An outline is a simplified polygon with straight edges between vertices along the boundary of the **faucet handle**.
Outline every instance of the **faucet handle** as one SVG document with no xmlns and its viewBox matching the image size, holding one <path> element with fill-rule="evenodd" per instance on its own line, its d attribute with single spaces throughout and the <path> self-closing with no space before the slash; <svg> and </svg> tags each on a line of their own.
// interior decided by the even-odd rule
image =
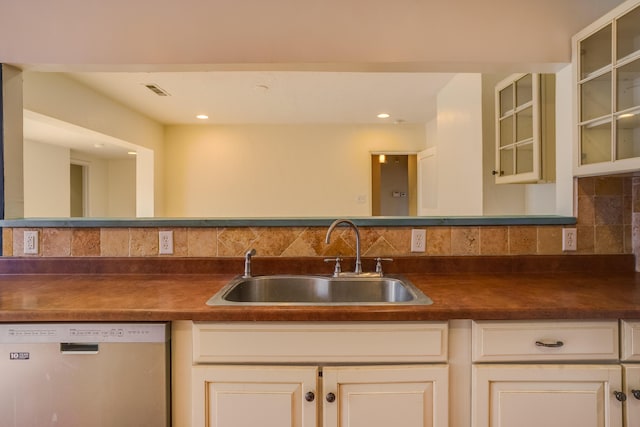
<svg viewBox="0 0 640 427">
<path fill-rule="evenodd" d="M 333 275 L 335 277 L 339 276 L 341 272 L 341 262 L 343 259 L 339 257 L 335 257 L 337 258 L 328 258 L 324 259 L 324 262 L 335 262 L 334 270 Z"/>
<path fill-rule="evenodd" d="M 245 253 L 244 272 L 243 276 L 241 277 L 247 278 L 251 277 L 251 260 L 252 256 L 256 254 L 256 249 L 252 248 Z"/>
<path fill-rule="evenodd" d="M 375 272 L 379 274 L 381 276 L 383 275 L 382 262 L 383 261 L 393 261 L 393 259 L 391 258 L 385 258 L 377 257 L 376 259 L 375 257 L 376 264 L 375 268 Z"/>
</svg>

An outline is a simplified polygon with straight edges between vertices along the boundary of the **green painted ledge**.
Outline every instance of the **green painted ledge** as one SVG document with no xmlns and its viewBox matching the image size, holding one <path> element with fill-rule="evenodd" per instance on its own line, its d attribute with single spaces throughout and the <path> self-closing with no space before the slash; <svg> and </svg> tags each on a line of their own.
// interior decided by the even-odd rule
<svg viewBox="0 0 640 427">
<path fill-rule="evenodd" d="M 36 227 L 57 228 L 125 228 L 148 227 L 310 227 L 314 226 L 323 227 L 328 226 L 337 218 L 310 217 L 308 218 L 129 218 L 116 219 L 110 218 L 68 218 L 64 219 L 50 218 L 10 219 L 0 220 L 0 227 L 7 228 L 32 228 Z M 526 225 L 576 225 L 576 217 L 556 216 L 470 216 L 448 217 L 344 217 L 353 221 L 359 226 L 380 227 L 439 226 L 503 226 Z"/>
</svg>

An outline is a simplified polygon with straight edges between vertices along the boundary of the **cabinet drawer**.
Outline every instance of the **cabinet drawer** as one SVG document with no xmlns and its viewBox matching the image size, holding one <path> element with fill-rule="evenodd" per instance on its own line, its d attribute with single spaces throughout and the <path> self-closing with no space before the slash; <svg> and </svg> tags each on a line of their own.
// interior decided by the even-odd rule
<svg viewBox="0 0 640 427">
<path fill-rule="evenodd" d="M 193 353 L 194 363 L 345 363 L 392 362 L 444 362 L 447 358 L 447 345 L 448 322 L 403 322 L 383 323 L 377 322 L 315 323 L 282 322 L 252 323 L 236 322 L 232 323 L 194 322 L 193 329 Z"/>
<path fill-rule="evenodd" d="M 618 360 L 618 321 L 538 321 L 534 322 L 522 321 L 479 321 L 473 323 L 472 329 L 473 343 L 473 362 L 522 361 L 613 360 Z"/>
<path fill-rule="evenodd" d="M 622 340 L 621 353 L 622 351 L 621 359 L 625 361 L 640 361 L 640 321 L 623 321 L 621 323 L 621 334 Z"/>
</svg>

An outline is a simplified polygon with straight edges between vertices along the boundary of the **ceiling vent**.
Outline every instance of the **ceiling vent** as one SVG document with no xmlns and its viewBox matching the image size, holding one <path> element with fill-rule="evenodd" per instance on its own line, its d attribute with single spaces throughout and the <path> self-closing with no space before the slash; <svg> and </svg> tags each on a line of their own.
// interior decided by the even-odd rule
<svg viewBox="0 0 640 427">
<path fill-rule="evenodd" d="M 168 92 L 158 86 L 159 85 L 153 84 L 145 84 L 145 88 L 146 87 L 151 91 L 155 93 L 156 95 L 161 96 L 170 96 Z"/>
</svg>

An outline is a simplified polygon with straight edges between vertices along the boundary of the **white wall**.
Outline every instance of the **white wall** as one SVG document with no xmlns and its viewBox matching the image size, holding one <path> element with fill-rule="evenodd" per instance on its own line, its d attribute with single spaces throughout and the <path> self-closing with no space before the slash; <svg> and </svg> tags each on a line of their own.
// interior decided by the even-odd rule
<svg viewBox="0 0 640 427">
<path fill-rule="evenodd" d="M 575 127 L 574 129 L 573 105 L 574 95 L 572 77 L 572 66 L 568 65 L 556 74 L 556 197 L 555 201 L 556 213 L 559 215 L 571 216 L 575 215 L 574 211 L 573 186 L 573 146 Z"/>
<path fill-rule="evenodd" d="M 396 151 L 417 152 L 424 148 L 425 140 L 424 125 L 308 125 L 168 126 L 166 130 L 165 158 L 166 210 L 168 216 L 204 217 L 367 216 L 371 214 L 371 151 Z"/>
<path fill-rule="evenodd" d="M 90 193 L 86 202 L 88 210 L 85 216 L 92 217 L 107 217 L 109 213 L 108 186 L 109 181 L 108 174 L 108 160 L 95 157 L 85 153 L 72 150 L 70 154 L 70 161 L 81 164 L 87 168 L 88 193 Z"/>
<path fill-rule="evenodd" d="M 108 165 L 108 217 L 126 217 L 131 218 L 136 217 L 136 186 L 131 184 L 136 181 L 136 158 L 131 159 L 117 159 L 109 160 Z"/>
<path fill-rule="evenodd" d="M 88 208 L 87 217 L 136 217 L 136 159 L 116 159 L 108 160 L 71 150 L 65 147 L 26 140 L 24 147 L 25 217 L 70 217 L 70 165 L 72 161 L 87 167 L 89 189 Z"/>
<path fill-rule="evenodd" d="M 162 170 L 164 129 L 162 125 L 110 99 L 64 75 L 56 73 L 23 72 L 24 82 L 24 108 L 30 111 L 103 134 L 114 138 L 152 150 L 155 163 L 153 174 L 154 178 L 154 210 L 156 216 L 163 216 L 163 175 Z"/>
<path fill-rule="evenodd" d="M 3 132 L 4 178 L 4 198 L 5 208 L 4 217 L 10 219 L 24 217 L 24 192 L 23 169 L 23 133 L 22 120 L 23 108 L 22 96 L 23 88 L 22 73 L 14 67 L 2 64 L 2 101 L 3 127 L 1 131 Z"/>
<path fill-rule="evenodd" d="M 482 160 L 482 83 L 480 74 L 458 74 L 438 93 L 437 104 L 438 109 L 437 116 L 438 206 L 433 215 L 483 215 Z"/>
<path fill-rule="evenodd" d="M 425 124 L 426 140 L 426 148 L 437 147 L 437 117 L 430 120 Z"/>
<path fill-rule="evenodd" d="M 154 151 L 149 149 L 142 148 L 138 148 L 134 166 L 133 167 L 135 184 L 134 201 L 135 211 L 134 213 L 136 217 L 152 217 L 157 216 L 155 212 L 154 191 L 150 190 L 155 188 L 154 182 L 161 182 L 164 178 L 164 172 L 161 164 L 156 165 Z M 156 178 L 156 168 L 162 176 Z M 164 149 L 164 139 L 163 141 L 163 151 Z"/>
<path fill-rule="evenodd" d="M 87 216 L 96 218 L 107 217 L 121 217 L 132 218 L 136 217 L 136 159 L 113 159 L 109 160 L 89 155 L 89 154 L 71 150 L 71 161 L 87 166 L 89 188 L 88 209 Z"/>
<path fill-rule="evenodd" d="M 68 148 L 25 140 L 24 145 L 24 217 L 70 217 L 70 170 L 69 155 L 70 151 Z"/>
</svg>

